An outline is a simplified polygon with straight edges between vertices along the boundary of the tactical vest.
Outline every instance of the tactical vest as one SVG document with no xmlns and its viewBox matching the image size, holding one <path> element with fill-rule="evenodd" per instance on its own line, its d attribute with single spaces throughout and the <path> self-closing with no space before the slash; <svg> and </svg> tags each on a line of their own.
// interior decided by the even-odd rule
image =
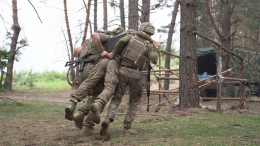
<svg viewBox="0 0 260 146">
<path fill-rule="evenodd" d="M 111 53 L 113 50 L 116 44 L 119 40 L 119 39 L 123 38 L 126 34 L 127 33 L 123 33 L 123 34 L 115 36 L 111 36 L 105 49 L 105 51 L 108 51 L 106 52 Z M 122 52 L 125 46 L 124 46 L 120 48 L 118 52 L 118 53 L 120 56 Z"/>
<path fill-rule="evenodd" d="M 122 59 L 133 65 L 134 65 L 143 70 L 147 68 L 149 63 L 149 59 L 145 56 L 147 54 L 148 50 L 148 44 L 151 43 L 147 40 L 142 39 L 137 37 L 136 35 L 132 35 L 130 40 L 127 45 L 124 49 L 121 55 L 121 59 Z"/>
<path fill-rule="evenodd" d="M 79 59 L 81 59 L 87 57 L 90 53 L 90 52 L 92 49 L 92 39 L 90 39 L 86 40 L 83 44 L 82 49 L 79 54 Z"/>
</svg>

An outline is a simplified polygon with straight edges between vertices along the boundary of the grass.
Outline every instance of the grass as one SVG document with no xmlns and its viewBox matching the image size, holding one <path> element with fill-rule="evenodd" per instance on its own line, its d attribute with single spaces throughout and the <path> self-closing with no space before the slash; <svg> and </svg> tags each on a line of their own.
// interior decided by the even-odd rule
<svg viewBox="0 0 260 146">
<path fill-rule="evenodd" d="M 20 106 L 2 101 L 0 101 L 0 110 L 1 111 L 0 122 L 1 136 L 0 145 L 83 145 L 152 145 L 156 146 L 161 145 L 260 145 L 260 128 L 259 126 L 260 116 L 256 115 L 240 114 L 218 114 L 211 112 L 205 112 L 202 114 L 196 114 L 189 116 L 176 116 L 169 114 L 141 114 L 137 115 L 133 123 L 132 128 L 138 131 L 138 135 L 132 136 L 122 136 L 122 124 L 124 119 L 124 115 L 117 115 L 115 121 L 110 126 L 109 133 L 113 139 L 105 142 L 95 140 L 95 136 L 98 136 L 98 133 L 91 135 L 86 135 L 75 127 L 73 123 L 64 119 L 64 109 L 68 103 L 61 103 L 37 101 L 22 101 L 26 106 Z M 104 119 L 107 108 L 105 110 L 102 114 L 102 120 Z M 78 108 L 84 105 L 81 102 L 77 107 Z M 100 130 L 100 124 L 94 127 Z"/>
<path fill-rule="evenodd" d="M 71 86 L 65 81 L 57 81 L 53 82 L 35 82 L 33 87 L 29 87 L 29 85 L 21 86 L 20 87 L 20 83 L 13 83 L 13 90 L 17 92 L 24 92 L 28 91 L 32 92 L 32 90 L 37 91 L 35 92 L 39 91 L 43 92 L 46 91 L 63 91 L 72 90 Z"/>
</svg>

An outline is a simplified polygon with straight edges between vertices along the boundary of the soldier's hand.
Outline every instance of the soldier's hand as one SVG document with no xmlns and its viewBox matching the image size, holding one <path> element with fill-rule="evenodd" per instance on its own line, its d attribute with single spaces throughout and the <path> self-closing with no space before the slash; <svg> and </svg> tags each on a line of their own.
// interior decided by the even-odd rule
<svg viewBox="0 0 260 146">
<path fill-rule="evenodd" d="M 153 41 L 153 46 L 155 47 L 159 47 L 159 42 L 158 42 L 154 40 Z"/>
<path fill-rule="evenodd" d="M 115 58 L 114 57 L 113 53 L 112 52 L 108 54 L 108 57 L 111 59 Z"/>
<path fill-rule="evenodd" d="M 102 59 L 103 58 L 107 58 L 108 56 L 108 52 L 107 51 L 103 51 L 101 54 Z"/>
</svg>

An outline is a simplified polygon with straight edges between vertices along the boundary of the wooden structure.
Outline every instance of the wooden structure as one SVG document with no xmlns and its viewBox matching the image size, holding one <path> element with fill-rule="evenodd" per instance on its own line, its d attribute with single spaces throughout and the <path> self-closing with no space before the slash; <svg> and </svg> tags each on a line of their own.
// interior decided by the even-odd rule
<svg viewBox="0 0 260 146">
<path fill-rule="evenodd" d="M 203 36 L 195 31 L 193 33 L 200 36 L 201 37 L 214 43 L 218 46 L 218 58 L 222 56 L 221 55 L 220 51 L 222 50 L 230 54 L 235 56 L 241 60 L 240 64 L 228 70 L 222 72 L 222 76 L 223 76 L 225 80 L 225 82 L 219 83 L 216 82 L 220 80 L 219 79 L 218 74 L 214 75 L 202 80 L 197 81 L 205 84 L 203 84 L 199 86 L 200 91 L 204 90 L 211 85 L 217 83 L 217 98 L 200 98 L 206 100 L 212 99 L 210 100 L 217 100 L 217 103 L 216 108 L 219 113 L 221 109 L 221 99 L 224 100 L 240 100 L 240 109 L 244 109 L 244 103 L 245 99 L 244 94 L 244 85 L 247 80 L 245 79 L 244 74 L 244 59 L 238 55 L 226 49 L 222 46 L 216 42 Z M 177 72 L 180 69 L 168 69 L 162 66 L 162 62 L 161 57 L 162 59 L 162 53 L 163 53 L 179 58 L 179 56 L 166 51 L 160 50 L 159 51 L 159 64 L 153 64 L 158 67 L 160 68 L 156 71 L 153 67 L 150 75 L 154 75 L 158 84 L 158 90 L 150 90 L 150 94 L 159 96 L 159 103 L 155 106 L 160 105 L 165 103 L 167 102 L 161 102 L 162 94 L 166 98 L 168 103 L 171 104 L 171 100 L 174 98 L 170 98 L 169 95 L 179 95 L 179 88 L 172 89 L 165 91 L 163 88 L 161 81 L 164 80 L 179 80 L 179 76 Z M 221 84 L 236 84 L 239 83 L 240 87 L 240 98 L 221 98 Z M 236 78 L 233 78 L 225 77 L 227 75 L 232 71 L 238 68 L 239 66 L 240 68 L 240 79 Z M 173 77 L 162 77 L 162 75 L 166 75 L 167 74 L 173 75 Z M 218 77 L 218 79 L 211 81 L 207 79 Z M 147 71 L 142 71 L 143 74 L 147 74 Z M 148 93 L 144 89 L 143 94 L 144 94 Z M 228 83 L 227 80 L 231 80 Z"/>
</svg>

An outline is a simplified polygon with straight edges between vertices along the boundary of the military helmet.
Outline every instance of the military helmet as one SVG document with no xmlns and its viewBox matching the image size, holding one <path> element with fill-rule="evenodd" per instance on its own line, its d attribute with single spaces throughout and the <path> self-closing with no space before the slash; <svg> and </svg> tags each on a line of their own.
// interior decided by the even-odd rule
<svg viewBox="0 0 260 146">
<path fill-rule="evenodd" d="M 153 35 L 155 31 L 155 30 L 154 26 L 150 23 L 149 22 L 145 22 L 141 24 L 139 30 L 140 31 L 142 31 L 150 35 Z"/>
<path fill-rule="evenodd" d="M 124 31 L 123 27 L 119 26 L 121 27 L 118 27 L 113 30 L 112 31 L 112 35 L 116 36 L 117 35 L 123 32 L 124 32 Z"/>
</svg>

